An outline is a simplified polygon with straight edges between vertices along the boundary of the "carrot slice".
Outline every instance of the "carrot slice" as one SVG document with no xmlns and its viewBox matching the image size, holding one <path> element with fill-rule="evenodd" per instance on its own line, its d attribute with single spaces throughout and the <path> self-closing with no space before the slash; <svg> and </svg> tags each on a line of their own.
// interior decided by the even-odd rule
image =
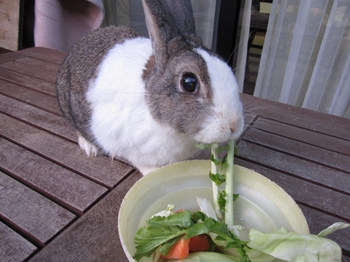
<svg viewBox="0 0 350 262">
<path fill-rule="evenodd" d="M 189 247 L 190 239 L 184 239 L 184 235 L 182 238 L 173 245 L 167 255 L 163 256 L 162 257 L 166 259 L 182 259 L 186 258 L 189 254 Z"/>
<path fill-rule="evenodd" d="M 196 252 L 205 251 L 209 250 L 210 246 L 209 242 L 207 238 L 207 236 L 203 235 L 197 235 L 199 236 L 195 236 L 191 238 L 190 237 L 189 250 L 192 252 Z"/>
</svg>

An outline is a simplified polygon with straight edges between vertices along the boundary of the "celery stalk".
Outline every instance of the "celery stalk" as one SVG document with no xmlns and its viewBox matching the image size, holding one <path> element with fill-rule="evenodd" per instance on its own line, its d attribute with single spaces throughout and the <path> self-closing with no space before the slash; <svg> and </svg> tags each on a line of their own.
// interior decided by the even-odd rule
<svg viewBox="0 0 350 262">
<path fill-rule="evenodd" d="M 234 165 L 234 148 L 235 144 L 234 140 L 229 140 L 228 143 L 227 163 L 226 176 L 226 184 L 225 188 L 226 194 L 225 215 L 225 223 L 229 226 L 233 226 L 234 224 L 234 198 L 233 200 L 234 191 L 233 187 L 234 187 L 233 179 Z"/>
<path fill-rule="evenodd" d="M 213 200 L 214 204 L 215 212 L 218 218 L 220 219 L 222 218 L 222 214 L 220 210 L 220 208 L 218 204 L 218 199 L 219 189 L 215 182 L 212 182 Z M 211 154 L 215 157 L 213 158 L 218 159 L 218 154 L 217 150 L 219 146 L 218 143 L 213 143 L 211 147 Z M 211 173 L 216 174 L 218 173 L 217 165 L 212 161 L 211 164 Z"/>
</svg>

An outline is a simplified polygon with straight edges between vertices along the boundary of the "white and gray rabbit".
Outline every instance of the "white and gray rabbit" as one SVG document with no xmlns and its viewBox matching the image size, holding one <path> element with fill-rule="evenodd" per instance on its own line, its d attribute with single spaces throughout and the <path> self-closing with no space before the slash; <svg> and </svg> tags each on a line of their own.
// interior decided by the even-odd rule
<svg viewBox="0 0 350 262">
<path fill-rule="evenodd" d="M 126 160 L 140 170 L 144 175 L 158 167 L 190 158 L 196 151 L 195 144 L 202 143 L 224 142 L 238 137 L 243 129 L 242 107 L 235 78 L 230 67 L 214 53 L 203 46 L 200 38 L 196 36 L 191 4 L 190 0 L 142 0 L 143 7 L 150 39 L 141 37 L 132 29 L 125 26 L 101 28 L 84 37 L 74 45 L 61 66 L 57 80 L 57 93 L 60 106 L 66 118 L 75 126 L 79 133 L 79 145 L 90 156 L 104 154 Z"/>
</svg>

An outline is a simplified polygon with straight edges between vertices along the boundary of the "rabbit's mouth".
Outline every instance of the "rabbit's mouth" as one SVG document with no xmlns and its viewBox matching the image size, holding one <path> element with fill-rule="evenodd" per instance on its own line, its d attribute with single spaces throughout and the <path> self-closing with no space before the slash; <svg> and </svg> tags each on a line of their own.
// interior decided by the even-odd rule
<svg viewBox="0 0 350 262">
<path fill-rule="evenodd" d="M 226 142 L 230 139 L 237 139 L 243 133 L 244 122 L 243 117 L 241 112 L 236 114 L 232 114 L 229 119 L 221 117 L 215 116 L 208 116 L 204 122 L 201 129 L 193 136 L 196 141 L 207 144 L 214 143 L 221 143 Z"/>
</svg>

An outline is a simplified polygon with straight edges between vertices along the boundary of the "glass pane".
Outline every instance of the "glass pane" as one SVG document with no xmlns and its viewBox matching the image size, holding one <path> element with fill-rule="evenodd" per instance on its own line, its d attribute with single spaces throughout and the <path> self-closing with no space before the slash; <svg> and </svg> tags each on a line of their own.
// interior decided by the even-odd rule
<svg viewBox="0 0 350 262">
<path fill-rule="evenodd" d="M 143 36 L 148 37 L 148 35 L 143 12 L 141 0 L 103 0 L 105 8 L 105 18 L 102 26 L 115 25 L 125 25 L 130 26 Z M 204 0 L 191 0 L 193 8 L 197 35 L 201 37 L 205 45 L 211 48 L 213 44 L 213 39 L 217 6 L 220 1 Z"/>
<path fill-rule="evenodd" d="M 264 98 L 341 116 L 348 116 L 350 104 L 350 42 L 350 0 L 312 0 L 308 1 L 296 0 L 275 0 L 273 1 L 252 1 L 252 11 L 250 29 L 250 39 L 248 43 L 248 53 L 243 92 Z"/>
</svg>

